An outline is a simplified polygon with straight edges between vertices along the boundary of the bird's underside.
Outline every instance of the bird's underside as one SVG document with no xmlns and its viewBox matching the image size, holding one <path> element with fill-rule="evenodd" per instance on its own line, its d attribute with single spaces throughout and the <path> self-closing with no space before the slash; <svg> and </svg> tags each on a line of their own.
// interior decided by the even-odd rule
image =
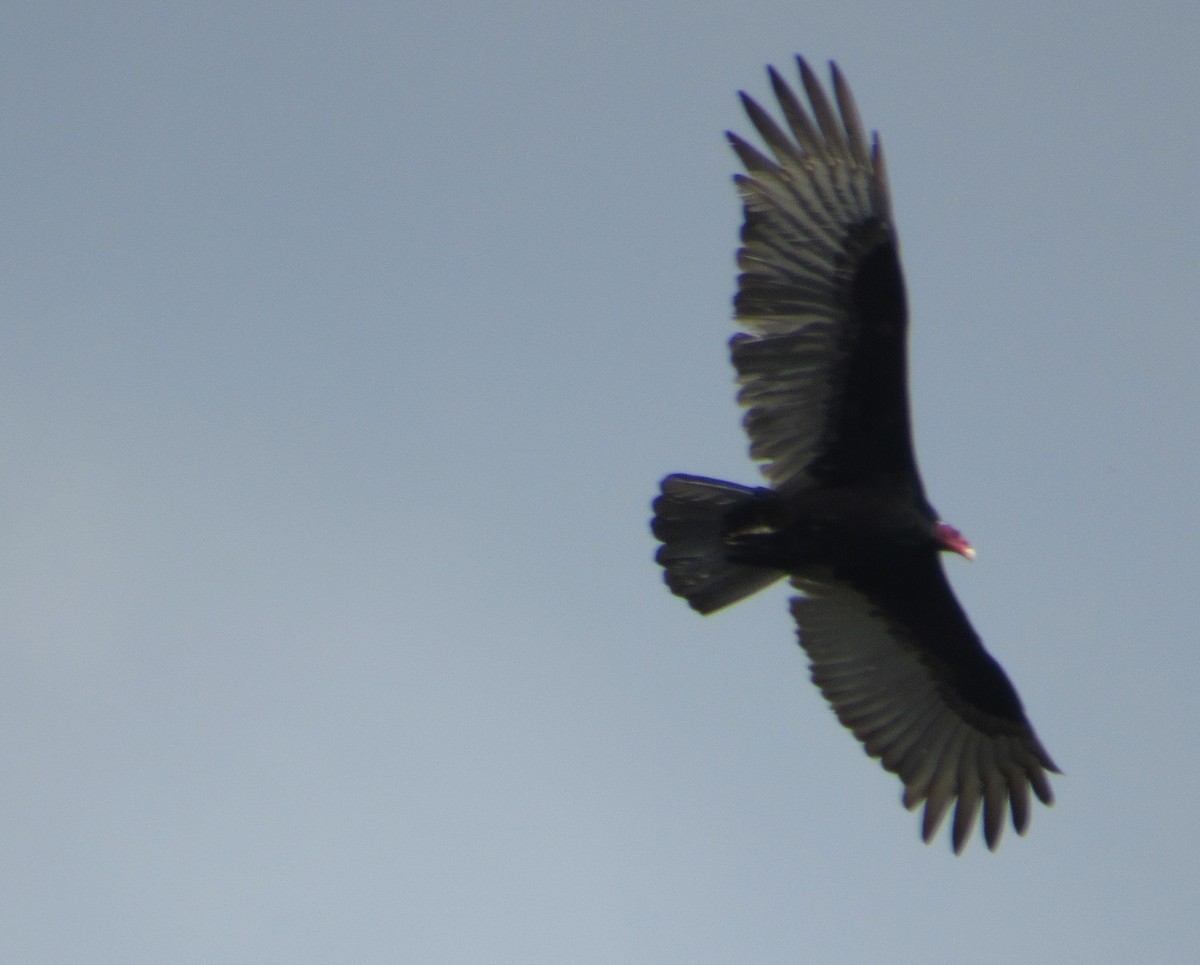
<svg viewBox="0 0 1200 965">
<path fill-rule="evenodd" d="M 868 144 L 847 86 L 833 65 L 833 104 L 803 61 L 798 60 L 807 108 L 772 69 L 770 79 L 788 130 L 743 94 L 744 105 L 770 156 L 730 133 L 730 141 L 748 171 L 735 179 L 745 208 L 735 313 L 744 330 L 730 340 L 752 457 L 762 462 L 769 486 L 755 488 L 679 473 L 663 479 L 652 525 L 667 586 L 701 613 L 712 613 L 786 577 L 799 592 L 790 605 L 816 683 L 843 724 L 904 784 L 903 803 L 910 809 L 924 804 L 922 835 L 928 842 L 953 806 L 952 845 L 961 852 L 981 809 L 986 844 L 996 848 L 1008 813 L 1019 834 L 1028 829 L 1031 793 L 1047 805 L 1053 801 L 1047 773 L 1058 771 L 1036 737 L 1007 675 L 983 647 L 947 582 L 940 561 L 944 550 L 974 557 L 967 541 L 937 517 L 925 497 L 911 443 L 906 369 L 907 307 L 879 139 Z"/>
</svg>

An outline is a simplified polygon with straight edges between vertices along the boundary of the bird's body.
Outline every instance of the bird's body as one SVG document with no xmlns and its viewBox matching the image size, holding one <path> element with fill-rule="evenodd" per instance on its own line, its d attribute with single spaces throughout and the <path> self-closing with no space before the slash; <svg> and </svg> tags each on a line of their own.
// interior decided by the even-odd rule
<svg viewBox="0 0 1200 965">
<path fill-rule="evenodd" d="M 1053 800 L 1045 771 L 1057 770 L 1030 727 L 1011 682 L 982 645 L 946 582 L 939 554 L 948 550 L 973 559 L 974 552 L 959 532 L 940 520 L 926 498 L 912 447 L 907 386 L 907 305 L 879 139 L 868 146 L 850 93 L 834 65 L 835 110 L 804 61 L 798 61 L 811 115 L 773 69 L 769 74 L 791 136 L 744 94 L 747 112 L 774 156 L 770 159 L 733 134 L 728 137 L 749 173 L 735 178 L 745 206 L 736 315 L 746 329 L 730 341 L 753 458 L 760 460 L 770 486 L 754 488 L 680 473 L 664 478 L 652 525 L 668 587 L 701 613 L 711 613 L 785 577 L 800 591 L 791 606 L 816 681 L 842 722 L 905 783 L 905 805 L 925 804 L 923 835 L 928 841 L 951 805 L 956 803 L 952 844 L 961 851 L 982 803 L 987 845 L 997 845 L 1007 809 L 1019 833 L 1028 827 L 1030 789 L 1046 804 Z"/>
</svg>

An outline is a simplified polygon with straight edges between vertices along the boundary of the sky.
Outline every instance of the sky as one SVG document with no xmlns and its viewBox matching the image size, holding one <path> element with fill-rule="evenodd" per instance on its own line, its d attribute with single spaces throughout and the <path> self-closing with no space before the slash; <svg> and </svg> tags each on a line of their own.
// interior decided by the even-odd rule
<svg viewBox="0 0 1200 965">
<path fill-rule="evenodd" d="M 238 3 L 13 3 L 0 10 L 0 662 L 0 959 L 23 963 L 497 963 L 1192 962 L 1200 945 L 1195 600 L 1199 584 L 1200 388 L 1196 379 L 1200 9 L 1193 3 L 709 2 Z M 677 470 L 754 483 L 727 357 L 738 211 L 724 129 L 750 133 L 734 92 L 770 97 L 763 67 L 801 53 L 817 66 L 836 58 L 885 145 L 910 297 L 912 400 L 919 457 L 930 499 L 977 547 L 978 562 L 947 561 L 956 590 L 1059 766 L 1055 803 L 991 855 L 977 838 L 955 859 L 944 834 L 926 847 L 892 777 L 865 756 L 809 682 L 782 585 L 710 618 L 697 616 L 663 587 L 646 521 L 659 477 Z"/>
</svg>

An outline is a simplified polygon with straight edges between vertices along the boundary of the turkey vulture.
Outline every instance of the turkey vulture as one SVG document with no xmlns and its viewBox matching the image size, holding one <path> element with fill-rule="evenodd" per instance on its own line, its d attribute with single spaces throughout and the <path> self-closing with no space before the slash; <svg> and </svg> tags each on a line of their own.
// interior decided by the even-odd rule
<svg viewBox="0 0 1200 965">
<path fill-rule="evenodd" d="M 1018 834 L 1027 831 L 1031 790 L 1045 805 L 1053 802 L 1047 772 L 1059 772 L 1037 737 L 1005 672 L 983 647 L 943 574 L 941 551 L 975 557 L 968 540 L 938 517 L 926 498 L 913 453 L 906 382 L 906 297 L 879 136 L 868 145 L 851 93 L 832 63 L 832 104 L 811 69 L 797 57 L 808 110 L 772 67 L 767 70 L 788 131 L 743 92 L 742 104 L 770 153 L 770 158 L 733 133 L 726 134 L 747 172 L 734 177 L 744 208 L 735 310 L 744 329 L 729 342 L 752 458 L 760 461 L 770 488 L 754 488 L 693 475 L 669 474 L 653 504 L 652 532 L 662 544 L 656 555 L 669 588 L 702 614 L 712 613 L 786 577 L 797 591 L 790 605 L 814 680 L 842 723 L 904 784 L 903 804 L 911 810 L 924 802 L 922 837 L 928 843 L 954 802 L 952 846 L 960 854 L 982 807 L 984 839 L 991 850 L 998 846 L 1008 809 Z"/>
</svg>

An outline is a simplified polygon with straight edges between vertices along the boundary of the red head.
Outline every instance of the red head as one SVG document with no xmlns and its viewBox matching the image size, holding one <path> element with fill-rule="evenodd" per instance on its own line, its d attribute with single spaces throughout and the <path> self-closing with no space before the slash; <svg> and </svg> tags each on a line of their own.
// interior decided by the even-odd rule
<svg viewBox="0 0 1200 965">
<path fill-rule="evenodd" d="M 939 520 L 934 527 L 934 535 L 941 549 L 959 554 L 968 560 L 974 561 L 976 555 L 975 550 L 962 534 L 954 527 Z"/>
</svg>

